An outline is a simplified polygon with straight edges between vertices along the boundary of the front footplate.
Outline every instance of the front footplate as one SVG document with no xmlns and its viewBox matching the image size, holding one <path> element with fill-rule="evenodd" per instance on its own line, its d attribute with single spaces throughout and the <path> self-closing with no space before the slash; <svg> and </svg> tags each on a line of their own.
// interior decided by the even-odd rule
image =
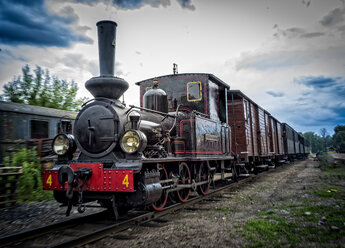
<svg viewBox="0 0 345 248">
<path fill-rule="evenodd" d="M 43 170 L 43 190 L 63 190 L 63 186 L 59 183 L 58 174 L 59 169 L 63 166 L 69 166 L 75 173 L 78 169 L 85 168 L 92 168 L 92 175 L 87 181 L 83 187 L 84 191 L 111 192 L 134 192 L 133 179 L 133 170 L 120 170 L 104 169 L 102 163 L 75 163 L 67 165 L 59 165 L 55 167 L 51 170 Z M 68 182 L 65 182 L 64 188 L 67 189 L 68 187 Z M 73 188 L 76 192 L 77 187 Z"/>
</svg>

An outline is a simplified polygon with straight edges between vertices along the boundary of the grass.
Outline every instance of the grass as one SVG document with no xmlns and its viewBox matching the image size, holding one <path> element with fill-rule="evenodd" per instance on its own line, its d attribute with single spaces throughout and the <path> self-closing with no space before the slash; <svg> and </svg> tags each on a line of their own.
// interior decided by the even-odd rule
<svg viewBox="0 0 345 248">
<path fill-rule="evenodd" d="M 246 241 L 246 247 L 250 248 L 265 247 L 312 247 L 310 246 L 326 247 L 330 246 L 335 247 L 344 247 L 345 237 L 345 186 L 342 182 L 345 175 L 345 166 L 335 167 L 324 162 L 319 165 L 323 167 L 320 177 L 323 183 L 306 193 L 310 196 L 293 204 L 281 203 L 284 204 L 256 214 L 253 219 L 248 221 L 236 229 Z M 338 227 L 338 230 L 332 230 L 332 226 Z"/>
<path fill-rule="evenodd" d="M 236 209 L 223 207 L 219 207 L 215 210 L 218 212 L 220 212 L 224 214 L 225 215 L 232 214 L 230 213 L 236 212 Z"/>
<path fill-rule="evenodd" d="M 279 210 L 275 209 L 277 213 L 270 214 L 270 212 L 264 211 L 256 215 L 254 219 L 246 222 L 241 231 L 242 236 L 248 241 L 249 241 L 247 247 L 294 247 L 301 242 L 312 243 L 324 243 L 336 241 L 340 241 L 345 235 L 345 230 L 344 226 L 345 220 L 345 212 L 340 208 L 322 205 L 321 206 L 303 205 L 291 207 L 285 206 L 285 210 L 289 213 L 284 216 L 280 214 Z M 318 223 L 323 217 L 327 218 L 324 224 L 318 225 Z M 330 226 L 335 226 L 339 227 L 339 231 L 332 231 Z"/>
</svg>

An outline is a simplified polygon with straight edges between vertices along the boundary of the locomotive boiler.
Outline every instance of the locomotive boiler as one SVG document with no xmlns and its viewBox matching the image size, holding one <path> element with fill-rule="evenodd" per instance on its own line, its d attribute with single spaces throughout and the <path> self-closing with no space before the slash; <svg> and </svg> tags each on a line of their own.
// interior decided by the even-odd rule
<svg viewBox="0 0 345 248">
<path fill-rule="evenodd" d="M 60 134 L 55 137 L 53 143 L 53 151 L 59 156 L 53 169 L 43 171 L 43 187 L 47 190 L 53 190 L 55 199 L 67 207 L 66 215 L 70 213 L 72 206 L 77 206 L 79 212 L 85 212 L 85 202 L 97 200 L 103 206 L 114 211 L 115 217 L 133 207 L 150 206 L 157 210 L 163 209 L 167 202 L 169 194 L 172 201 L 186 201 L 192 189 L 206 195 L 212 180 L 212 174 L 218 164 L 224 168 L 230 165 L 233 158 L 230 154 L 230 131 L 227 121 L 226 101 L 222 101 L 229 87 L 223 82 L 211 74 L 181 74 L 168 77 L 148 80 L 141 83 L 141 107 L 127 106 L 119 99 L 130 85 L 124 80 L 114 76 L 116 33 L 117 23 L 110 21 L 97 22 L 100 76 L 91 78 L 84 84 L 94 97 L 82 107 L 75 120 L 73 134 Z"/>
</svg>

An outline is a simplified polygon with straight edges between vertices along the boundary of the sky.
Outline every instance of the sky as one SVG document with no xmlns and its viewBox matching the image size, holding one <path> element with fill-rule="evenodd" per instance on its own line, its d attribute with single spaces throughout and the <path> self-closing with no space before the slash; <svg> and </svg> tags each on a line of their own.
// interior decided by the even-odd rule
<svg viewBox="0 0 345 248">
<path fill-rule="evenodd" d="M 139 105 L 139 87 L 134 83 L 145 79 L 173 73 L 173 63 L 178 64 L 179 73 L 199 72 L 204 73 L 212 73 L 230 85 L 231 89 L 240 90 L 280 121 L 288 123 L 297 131 L 305 132 L 310 131 L 320 134 L 320 128 L 326 128 L 331 136 L 336 125 L 345 125 L 345 0 L 164 0 L 23 0 L 19 1 L 7 0 L 0 0 L 0 94 L 3 94 L 3 86 L 17 76 L 21 75 L 21 68 L 27 64 L 34 70 L 37 65 L 61 79 L 72 80 L 78 83 L 79 89 L 78 97 L 92 97 L 83 85 L 87 80 L 99 74 L 96 23 L 101 20 L 112 20 L 118 23 L 115 74 L 129 82 L 130 86 L 125 95 L 125 103 Z"/>
</svg>

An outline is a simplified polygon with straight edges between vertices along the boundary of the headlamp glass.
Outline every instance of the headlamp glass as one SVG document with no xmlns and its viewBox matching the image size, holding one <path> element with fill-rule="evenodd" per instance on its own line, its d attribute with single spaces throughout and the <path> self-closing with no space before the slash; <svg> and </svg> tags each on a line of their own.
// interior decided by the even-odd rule
<svg viewBox="0 0 345 248">
<path fill-rule="evenodd" d="M 131 130 L 128 130 L 122 137 L 121 142 L 121 146 L 124 151 L 128 153 L 133 153 L 137 151 L 139 149 L 141 141 L 140 138 L 139 134 L 135 131 Z"/>
<path fill-rule="evenodd" d="M 66 135 L 62 134 L 61 134 L 57 136 L 56 137 L 53 142 L 53 149 L 56 154 L 61 156 L 66 154 L 70 147 L 70 143 Z"/>
</svg>

